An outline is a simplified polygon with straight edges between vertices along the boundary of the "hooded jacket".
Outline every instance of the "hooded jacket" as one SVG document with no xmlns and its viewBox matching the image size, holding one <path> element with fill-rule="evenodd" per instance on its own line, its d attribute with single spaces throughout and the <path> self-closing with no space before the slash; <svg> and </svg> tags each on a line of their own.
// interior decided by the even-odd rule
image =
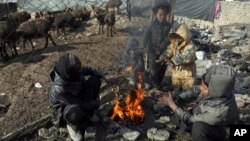
<svg viewBox="0 0 250 141">
<path fill-rule="evenodd" d="M 200 121 L 207 123 L 211 125 L 227 125 L 236 123 L 239 115 L 237 106 L 233 91 L 233 87 L 235 82 L 235 72 L 227 67 L 223 66 L 214 66 L 207 71 L 206 79 L 208 80 L 209 84 L 208 88 L 209 96 L 205 97 L 202 95 L 198 85 L 194 86 L 186 91 L 182 93 L 177 97 L 182 100 L 186 100 L 192 98 L 197 98 L 196 106 L 193 108 L 192 113 L 187 112 L 178 107 L 174 112 L 176 116 L 187 124 L 190 124 L 195 122 Z M 220 70 L 220 73 L 217 71 Z"/>
<path fill-rule="evenodd" d="M 101 72 L 100 74 L 97 70 L 87 67 L 85 67 L 77 71 L 77 69 L 81 66 L 79 58 L 71 54 L 65 54 L 64 56 L 60 57 L 54 69 L 50 74 L 50 78 L 52 82 L 52 86 L 51 86 L 49 94 L 49 98 L 53 112 L 53 116 L 54 124 L 59 126 L 63 126 L 63 122 L 62 117 L 64 109 L 67 105 L 79 105 L 86 113 L 90 113 L 87 115 L 91 116 L 91 114 L 95 109 L 99 107 L 100 103 L 98 100 L 92 98 L 93 96 L 89 93 L 87 91 L 87 83 L 84 77 L 84 76 L 89 75 L 94 75 L 98 77 L 102 77 Z"/>
<path fill-rule="evenodd" d="M 170 34 L 169 37 L 171 42 L 170 47 L 166 50 L 167 51 L 160 56 L 160 60 L 164 60 L 166 59 L 171 60 L 174 66 L 173 67 L 173 77 L 184 77 L 182 78 L 189 77 L 195 77 L 196 75 L 196 66 L 194 62 L 196 61 L 195 49 L 194 45 L 191 40 L 191 34 L 188 28 L 185 24 L 182 24 L 175 33 Z M 184 41 L 179 45 L 176 44 L 173 39 L 174 37 L 172 36 L 180 36 Z"/>
</svg>

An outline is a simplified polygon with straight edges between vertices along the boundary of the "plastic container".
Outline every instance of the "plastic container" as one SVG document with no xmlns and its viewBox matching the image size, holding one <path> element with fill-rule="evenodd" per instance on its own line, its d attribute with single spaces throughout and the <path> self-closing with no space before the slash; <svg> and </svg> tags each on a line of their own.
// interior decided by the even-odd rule
<svg viewBox="0 0 250 141">
<path fill-rule="evenodd" d="M 200 60 L 204 60 L 205 58 L 205 52 L 203 51 L 197 51 L 196 54 L 197 59 Z"/>
</svg>

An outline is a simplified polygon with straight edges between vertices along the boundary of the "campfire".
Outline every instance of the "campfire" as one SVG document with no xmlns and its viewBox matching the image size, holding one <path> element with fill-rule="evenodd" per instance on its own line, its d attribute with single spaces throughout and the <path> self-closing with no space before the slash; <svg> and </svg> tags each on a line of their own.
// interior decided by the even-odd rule
<svg viewBox="0 0 250 141">
<path fill-rule="evenodd" d="M 139 73 L 138 76 L 139 84 L 133 88 L 129 94 L 128 93 L 123 104 L 117 99 L 115 101 L 115 105 L 113 108 L 113 112 L 111 118 L 111 119 L 121 123 L 121 122 L 128 121 L 129 121 L 134 124 L 138 124 L 142 123 L 144 118 L 144 114 L 145 114 L 141 105 L 141 103 L 144 98 L 144 88 L 143 77 L 143 73 Z M 124 105 L 126 106 L 121 106 Z"/>
</svg>

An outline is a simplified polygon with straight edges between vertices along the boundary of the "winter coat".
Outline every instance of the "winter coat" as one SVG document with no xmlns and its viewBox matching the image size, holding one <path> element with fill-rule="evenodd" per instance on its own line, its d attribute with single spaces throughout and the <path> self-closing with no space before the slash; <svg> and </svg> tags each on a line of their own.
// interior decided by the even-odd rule
<svg viewBox="0 0 250 141">
<path fill-rule="evenodd" d="M 227 73 L 233 77 L 230 78 L 222 74 L 226 72 L 221 71 L 221 74 L 215 75 L 211 74 L 213 73 L 215 69 L 209 69 L 212 71 L 208 72 L 207 78 L 208 76 L 209 78 L 209 85 L 208 89 L 209 95 L 208 97 L 204 97 L 201 93 L 199 86 L 196 85 L 184 92 L 177 96 L 180 98 L 178 99 L 185 100 L 192 98 L 197 98 L 197 101 L 195 106 L 192 111 L 192 113 L 185 111 L 178 107 L 174 112 L 177 117 L 182 121 L 187 124 L 191 124 L 195 122 L 200 121 L 207 123 L 211 125 L 228 125 L 236 123 L 239 115 L 237 106 L 236 101 L 234 95 L 233 89 L 235 81 L 234 76 L 231 74 L 235 73 L 232 71 Z M 220 69 L 221 66 L 215 66 Z"/>
<path fill-rule="evenodd" d="M 58 126 L 62 126 L 65 124 L 63 119 L 62 118 L 63 113 L 64 109 L 67 105 L 76 104 L 80 106 L 86 113 L 90 113 L 89 116 L 94 113 L 92 112 L 99 107 L 100 103 L 98 100 L 93 100 L 91 94 L 87 93 L 86 90 L 86 81 L 83 76 L 88 75 L 98 75 L 93 69 L 89 68 L 83 68 L 81 72 L 83 72 L 80 74 L 84 74 L 79 78 L 79 81 L 72 82 L 63 80 L 56 71 L 55 69 L 51 72 L 50 76 L 52 83 L 49 94 L 49 98 L 53 112 L 53 119 L 54 124 Z"/>
<path fill-rule="evenodd" d="M 169 48 L 167 49 L 165 53 L 160 56 L 160 60 L 168 59 L 169 61 L 170 59 L 173 64 L 172 77 L 175 78 L 175 77 L 180 78 L 189 78 L 187 77 L 195 78 L 196 76 L 196 66 L 195 62 L 196 58 L 195 51 L 195 47 L 191 40 L 191 34 L 189 30 L 186 25 L 182 24 L 178 29 L 175 34 L 177 34 L 183 38 L 184 40 L 180 45 L 176 45 L 172 39 L 170 38 L 171 43 Z M 171 38 L 171 33 L 170 36 Z"/>
<path fill-rule="evenodd" d="M 143 57 L 143 53 L 137 49 L 132 47 L 127 47 L 124 51 L 122 57 L 123 70 L 124 69 L 125 69 L 130 66 L 133 66 L 131 67 L 135 70 L 141 71 L 144 71 L 144 64 Z"/>
<path fill-rule="evenodd" d="M 156 20 L 155 20 L 151 22 L 151 23 L 145 30 L 143 37 L 142 45 L 143 47 L 147 47 L 149 55 L 152 56 L 150 55 L 156 56 L 153 58 L 158 58 L 160 54 L 161 54 L 166 50 L 169 43 L 168 36 L 169 32 L 171 28 L 171 24 L 165 21 L 162 23 L 160 23 Z"/>
</svg>

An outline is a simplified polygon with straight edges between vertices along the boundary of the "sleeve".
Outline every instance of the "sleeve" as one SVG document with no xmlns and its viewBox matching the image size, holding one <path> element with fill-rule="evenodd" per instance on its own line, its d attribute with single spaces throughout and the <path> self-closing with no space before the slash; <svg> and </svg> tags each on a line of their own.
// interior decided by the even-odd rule
<svg viewBox="0 0 250 141">
<path fill-rule="evenodd" d="M 135 70 L 138 71 L 144 71 L 144 66 L 143 53 L 142 52 L 138 52 L 137 57 L 137 63 L 135 67 Z"/>
<path fill-rule="evenodd" d="M 217 110 L 219 109 L 213 108 L 208 108 L 210 109 L 206 111 L 206 112 L 190 114 L 189 112 L 185 111 L 182 109 L 178 107 L 174 112 L 177 117 L 182 121 L 187 124 L 193 123 L 199 121 L 205 122 L 211 125 L 215 125 L 221 122 L 222 120 L 220 115 L 220 111 Z"/>
<path fill-rule="evenodd" d="M 168 36 L 171 29 L 171 25 L 169 22 L 168 25 L 167 24 L 163 37 L 164 35 L 164 39 L 163 42 L 162 41 L 161 45 L 164 50 L 166 50 L 168 45 L 169 45 L 170 42 Z"/>
<path fill-rule="evenodd" d="M 195 52 L 195 47 L 194 49 L 193 45 L 189 45 L 193 47 L 188 47 L 190 48 L 183 50 L 185 51 L 181 53 L 183 54 L 177 54 L 173 57 L 172 57 L 171 61 L 175 64 L 173 65 L 180 65 L 193 63 L 196 59 Z"/>
<path fill-rule="evenodd" d="M 129 57 L 127 53 L 126 54 L 126 50 L 125 50 L 122 56 L 122 66 L 124 70 L 127 66 L 128 68 L 129 62 Z"/>
<path fill-rule="evenodd" d="M 82 108 L 88 110 L 98 108 L 100 104 L 100 101 L 98 100 L 93 100 L 86 102 L 84 102 L 80 99 L 76 97 L 70 96 L 69 94 L 65 93 L 60 93 L 56 95 L 56 99 L 61 102 L 65 104 L 65 105 L 76 104 L 80 105 Z"/>
<path fill-rule="evenodd" d="M 201 91 L 200 92 L 199 85 L 196 85 L 191 88 L 181 93 L 177 96 L 179 100 L 185 100 L 183 101 L 193 98 L 197 98 L 199 95 Z"/>
<path fill-rule="evenodd" d="M 144 32 L 142 41 L 142 45 L 145 49 L 147 47 L 149 42 L 151 39 L 152 35 L 152 31 L 151 30 L 152 26 L 151 25 L 147 27 Z"/>
<path fill-rule="evenodd" d="M 82 67 L 81 73 L 83 76 L 92 75 L 94 75 L 101 78 L 104 77 L 103 73 L 99 70 L 89 67 L 84 67 L 83 69 Z"/>
<path fill-rule="evenodd" d="M 172 44 L 170 44 L 170 45 L 165 52 L 162 53 L 159 58 L 160 61 L 167 60 L 167 59 L 171 59 L 173 55 L 173 51 L 174 49 Z"/>
</svg>

